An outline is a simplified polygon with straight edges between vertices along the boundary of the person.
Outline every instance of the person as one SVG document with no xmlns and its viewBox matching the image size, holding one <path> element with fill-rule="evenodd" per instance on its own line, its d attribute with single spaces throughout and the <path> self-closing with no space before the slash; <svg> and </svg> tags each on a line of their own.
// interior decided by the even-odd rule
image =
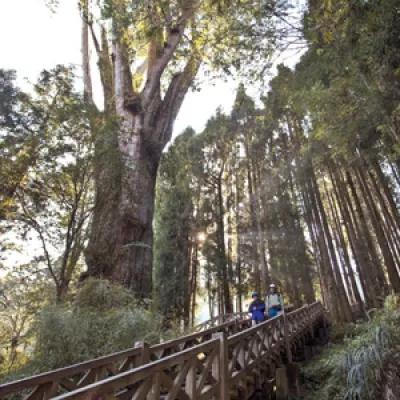
<svg viewBox="0 0 400 400">
<path fill-rule="evenodd" d="M 277 288 L 275 284 L 271 284 L 269 287 L 269 292 L 266 297 L 266 301 L 265 302 L 268 313 L 269 318 L 273 318 L 277 316 L 282 314 L 284 310 L 284 303 L 282 294 L 278 292 Z"/>
<path fill-rule="evenodd" d="M 253 326 L 265 320 L 265 302 L 260 298 L 260 294 L 258 292 L 254 292 L 252 295 L 253 300 L 251 304 L 250 305 L 248 312 L 252 314 L 252 324 Z"/>
</svg>

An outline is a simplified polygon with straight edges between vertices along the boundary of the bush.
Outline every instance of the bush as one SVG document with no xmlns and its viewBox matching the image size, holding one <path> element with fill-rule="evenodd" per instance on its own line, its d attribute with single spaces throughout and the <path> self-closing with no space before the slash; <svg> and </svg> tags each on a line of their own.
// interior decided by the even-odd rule
<svg viewBox="0 0 400 400">
<path fill-rule="evenodd" d="M 88 279 L 78 291 L 74 302 L 70 305 L 58 305 L 48 306 L 40 311 L 32 325 L 29 333 L 31 345 L 29 352 L 29 361 L 24 368 L 7 377 L 7 380 L 14 379 L 39 373 L 62 367 L 133 347 L 136 341 L 145 341 L 149 343 L 158 343 L 163 337 L 161 316 L 139 305 L 131 293 L 123 287 L 103 280 Z"/>
<path fill-rule="evenodd" d="M 117 351 L 132 347 L 136 341 L 145 341 L 151 343 L 159 342 L 161 335 L 161 318 L 148 311 L 134 307 L 119 308 L 101 312 L 97 310 L 84 309 L 72 310 L 61 307 L 51 307 L 42 311 L 35 322 L 34 329 L 35 333 L 34 362 L 40 370 L 52 369 L 108 354 Z"/>
<path fill-rule="evenodd" d="M 137 306 L 137 302 L 132 292 L 122 285 L 114 284 L 107 280 L 88 278 L 78 290 L 74 304 L 75 309 L 84 309 L 91 310 L 106 311 L 122 307 Z"/>
<path fill-rule="evenodd" d="M 329 345 L 322 355 L 302 369 L 302 377 L 308 393 L 304 398 L 308 400 L 320 399 L 333 400 L 370 400 L 375 399 L 394 400 L 400 398 L 400 333 L 398 329 L 400 322 L 400 304 L 398 296 L 390 296 L 386 300 L 384 309 L 376 312 L 370 322 L 357 325 L 351 324 L 336 326 L 333 332 L 334 343 Z"/>
</svg>

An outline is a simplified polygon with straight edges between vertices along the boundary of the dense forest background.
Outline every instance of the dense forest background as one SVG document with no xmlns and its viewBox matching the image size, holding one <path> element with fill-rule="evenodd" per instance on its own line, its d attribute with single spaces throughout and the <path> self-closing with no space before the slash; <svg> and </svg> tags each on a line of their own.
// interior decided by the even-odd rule
<svg viewBox="0 0 400 400">
<path fill-rule="evenodd" d="M 216 301 L 219 313 L 232 312 L 235 299 L 235 310 L 243 310 L 242 298 L 255 289 L 264 293 L 269 282 L 277 282 L 295 307 L 322 297 L 334 320 L 351 321 L 353 307 L 379 307 L 391 291 L 399 292 L 399 186 L 398 88 L 399 58 L 396 31 L 395 2 L 381 6 L 373 2 L 362 3 L 354 1 L 333 5 L 323 13 L 318 9 L 305 16 L 305 34 L 310 47 L 293 70 L 280 65 L 260 108 L 247 96 L 243 84 L 239 87 L 232 112 L 228 116 L 218 112 L 210 119 L 204 132 L 197 134 L 189 129 L 180 136 L 163 156 L 157 190 L 155 261 L 156 285 L 163 311 L 178 315 L 189 323 L 190 315 L 194 315 L 197 289 L 201 283 L 212 310 Z M 205 241 L 199 240 L 199 233 L 205 233 Z"/>
<path fill-rule="evenodd" d="M 310 1 L 297 27 L 285 20 L 290 10 L 280 2 L 275 9 L 258 9 L 255 16 L 247 9 L 243 23 L 225 2 L 214 2 L 206 11 L 215 13 L 221 31 L 205 34 L 204 21 L 193 27 L 191 45 L 182 47 L 173 68 L 185 65 L 185 73 L 173 75 L 161 103 L 161 88 L 144 85 L 145 123 L 157 118 L 161 143 L 146 146 L 145 164 L 127 163 L 117 143 L 123 137 L 127 153 L 135 154 L 136 144 L 120 117 L 139 127 L 134 88 L 128 108 L 116 102 L 110 81 L 126 82 L 125 51 L 114 53 L 121 58 L 112 81 L 107 33 L 92 32 L 105 94 L 103 108 L 97 108 L 90 99 L 89 70 L 84 68 L 85 94 L 76 89 L 77 70 L 62 65 L 43 72 L 29 94 L 16 87 L 14 71 L 0 70 L 0 204 L 1 262 L 33 241 L 37 250 L 29 263 L 8 268 L 0 283 L 0 374 L 13 377 L 54 368 L 131 346 L 135 340 L 157 341 L 194 327 L 203 301 L 211 315 L 245 309 L 251 291 L 264 292 L 271 281 L 279 285 L 287 301 L 297 307 L 321 298 L 336 322 L 351 322 L 354 312 L 382 306 L 387 294 L 400 291 L 400 128 L 399 123 L 400 69 L 400 3 L 394 0 L 378 1 L 345 0 L 341 1 Z M 202 133 L 188 127 L 166 150 L 175 116 L 200 67 L 200 47 L 218 71 L 229 74 L 229 68 L 251 64 L 238 87 L 234 106 L 229 115 L 217 110 Z M 290 44 L 290 36 L 307 49 L 293 70 L 281 64 L 269 84 L 262 80 L 274 44 L 277 51 Z M 253 41 L 220 40 L 230 29 L 243 30 Z M 148 32 L 139 39 L 153 44 L 152 53 L 159 51 L 159 32 Z M 265 86 L 261 99 L 250 98 L 245 89 L 251 83 Z M 274 22 L 258 30 L 245 28 L 252 17 Z M 83 38 L 87 38 L 92 25 L 82 2 Z M 155 186 L 154 224 L 151 218 L 153 199 L 144 189 Z M 216 49 L 214 53 L 202 46 L 206 37 Z M 107 8 L 103 18 L 118 18 Z M 143 165 L 149 166 L 150 174 L 140 175 Z M 259 58 L 244 52 L 249 45 Z M 125 183 L 134 176 L 135 185 L 128 187 Z M 133 81 L 136 86 L 143 86 L 143 78 Z M 142 214 L 150 220 L 136 222 Z"/>
</svg>

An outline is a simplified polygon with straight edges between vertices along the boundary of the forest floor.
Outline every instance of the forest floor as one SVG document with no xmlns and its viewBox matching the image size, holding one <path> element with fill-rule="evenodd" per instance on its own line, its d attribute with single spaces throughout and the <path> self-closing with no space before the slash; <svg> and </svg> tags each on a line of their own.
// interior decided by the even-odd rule
<svg viewBox="0 0 400 400">
<path fill-rule="evenodd" d="M 384 309 L 376 311 L 370 320 L 351 324 L 335 325 L 332 330 L 330 342 L 319 355 L 301 366 L 301 382 L 302 394 L 299 400 L 367 400 L 374 399 L 391 400 L 400 399 L 400 306 L 398 297 L 390 297 L 386 300 Z"/>
</svg>

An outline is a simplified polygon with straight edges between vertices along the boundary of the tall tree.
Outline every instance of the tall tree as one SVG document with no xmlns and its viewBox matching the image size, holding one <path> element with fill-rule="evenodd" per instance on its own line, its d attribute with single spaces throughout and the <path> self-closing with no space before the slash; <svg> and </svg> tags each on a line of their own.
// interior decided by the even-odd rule
<svg viewBox="0 0 400 400">
<path fill-rule="evenodd" d="M 100 2 L 101 14 L 100 23 L 101 41 L 96 37 L 95 19 L 91 13 L 82 12 L 90 28 L 98 55 L 105 102 L 105 111 L 118 117 L 119 128 L 104 139 L 108 146 L 120 151 L 120 155 L 110 159 L 108 163 L 97 163 L 96 184 L 97 199 L 90 240 L 86 255 L 89 276 L 105 276 L 125 284 L 140 296 L 150 296 L 152 284 L 152 259 L 154 198 L 156 177 L 162 151 L 171 137 L 174 122 L 186 94 L 193 83 L 201 65 L 207 60 L 214 69 L 228 71 L 235 67 L 241 67 L 242 61 L 246 60 L 246 65 L 256 66 L 267 58 L 275 44 L 274 16 L 281 12 L 285 5 L 267 0 L 252 0 L 233 2 L 183 1 L 177 2 L 153 0 L 147 3 L 118 0 L 105 0 Z M 109 43 L 112 43 L 112 54 L 109 53 Z M 110 168 L 119 172 L 109 173 Z M 85 93 L 91 93 L 88 85 Z M 111 23 L 111 30 L 106 29 Z"/>
</svg>

